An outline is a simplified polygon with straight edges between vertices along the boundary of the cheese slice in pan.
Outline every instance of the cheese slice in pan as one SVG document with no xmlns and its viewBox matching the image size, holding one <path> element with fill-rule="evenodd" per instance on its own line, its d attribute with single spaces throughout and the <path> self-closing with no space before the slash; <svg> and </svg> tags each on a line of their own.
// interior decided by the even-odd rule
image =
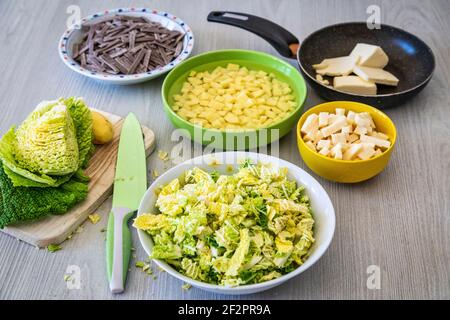
<svg viewBox="0 0 450 320">
<path fill-rule="evenodd" d="M 355 66 L 353 72 L 364 80 L 380 84 L 392 86 L 397 86 L 399 81 L 400 80 L 389 72 L 379 68 L 366 67 L 362 66 Z"/>
<path fill-rule="evenodd" d="M 366 44 L 362 43 L 358 43 L 351 52 L 350 56 L 352 56 L 359 59 L 358 64 L 362 66 L 365 66 L 379 68 L 383 68 L 387 65 L 389 61 L 388 57 L 381 47 L 374 45 Z"/>
<path fill-rule="evenodd" d="M 357 57 L 344 56 L 341 57 L 325 59 L 319 64 L 312 65 L 315 70 L 316 68 L 316 73 L 320 75 L 336 76 L 347 75 L 353 72 L 353 68 L 354 68 L 358 59 Z"/>
<path fill-rule="evenodd" d="M 350 93 L 365 95 L 376 95 L 377 91 L 377 88 L 375 83 L 364 80 L 357 76 L 342 76 L 340 77 L 335 77 L 333 81 L 334 88 L 337 90 Z"/>
</svg>

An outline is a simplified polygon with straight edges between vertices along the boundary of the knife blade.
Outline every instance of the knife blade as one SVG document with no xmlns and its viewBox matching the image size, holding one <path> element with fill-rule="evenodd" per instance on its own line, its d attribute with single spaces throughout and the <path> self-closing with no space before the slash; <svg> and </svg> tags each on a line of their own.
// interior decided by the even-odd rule
<svg viewBox="0 0 450 320">
<path fill-rule="evenodd" d="M 129 263 L 131 252 L 131 234 L 128 225 L 129 220 L 138 208 L 141 199 L 147 188 L 147 175 L 145 149 L 141 127 L 140 123 L 134 114 L 130 113 L 126 118 L 123 124 L 120 137 L 116 167 L 113 192 L 112 209 L 108 219 L 106 256 L 107 264 L 107 273 L 111 292 L 116 293 L 122 293 L 124 289 Z"/>
</svg>

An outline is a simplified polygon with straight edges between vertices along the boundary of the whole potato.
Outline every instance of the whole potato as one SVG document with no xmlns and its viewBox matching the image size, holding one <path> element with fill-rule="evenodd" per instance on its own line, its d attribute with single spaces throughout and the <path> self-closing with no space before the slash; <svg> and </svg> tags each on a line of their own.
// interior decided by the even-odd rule
<svg viewBox="0 0 450 320">
<path fill-rule="evenodd" d="M 114 133 L 114 131 L 111 123 L 101 114 L 95 111 L 91 110 L 93 121 L 93 126 L 94 144 L 105 144 L 109 142 L 113 139 Z"/>
</svg>

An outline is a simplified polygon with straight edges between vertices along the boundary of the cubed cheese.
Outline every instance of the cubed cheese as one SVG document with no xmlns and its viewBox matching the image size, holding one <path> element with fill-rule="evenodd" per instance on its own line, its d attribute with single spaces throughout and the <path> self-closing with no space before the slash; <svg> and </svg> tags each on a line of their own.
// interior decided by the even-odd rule
<svg viewBox="0 0 450 320">
<path fill-rule="evenodd" d="M 316 148 L 313 142 L 309 141 L 308 141 L 305 143 L 311 150 L 316 151 Z"/>
<path fill-rule="evenodd" d="M 303 141 L 307 142 L 312 141 L 313 141 L 314 137 L 309 135 L 310 134 L 306 134 L 304 135 L 303 136 Z"/>
<path fill-rule="evenodd" d="M 307 134 L 312 137 L 312 140 L 316 143 L 324 138 L 324 137 L 321 131 L 317 130 L 309 133 Z"/>
<path fill-rule="evenodd" d="M 336 114 L 332 113 L 330 114 L 329 115 L 328 124 L 329 124 L 333 123 L 338 116 Z"/>
<path fill-rule="evenodd" d="M 318 131 L 314 131 L 306 133 L 303 137 L 304 142 L 311 141 L 315 143 L 316 143 L 322 139 L 323 138 L 323 134 L 320 131 L 316 130 Z"/>
<path fill-rule="evenodd" d="M 390 141 L 381 139 L 377 137 L 369 136 L 368 136 L 364 134 L 360 136 L 361 143 L 362 142 L 372 143 L 379 147 L 385 148 L 389 148 L 391 144 Z"/>
<path fill-rule="evenodd" d="M 358 43 L 351 52 L 350 56 L 357 58 L 359 58 L 358 63 L 359 65 L 372 67 L 383 68 L 387 65 L 389 61 L 388 57 L 381 47 L 373 45 L 361 43 Z"/>
<path fill-rule="evenodd" d="M 353 129 L 351 125 L 350 125 L 343 127 L 341 130 L 341 132 L 347 135 L 348 135 L 353 132 Z"/>
<path fill-rule="evenodd" d="M 360 114 L 356 114 L 355 118 L 355 122 L 357 126 L 364 127 L 369 127 L 370 125 L 370 120 Z"/>
<path fill-rule="evenodd" d="M 361 78 L 367 81 L 385 85 L 394 86 L 398 86 L 399 79 L 389 72 L 384 70 L 380 68 L 376 68 L 361 66 L 355 66 L 353 72 Z"/>
<path fill-rule="evenodd" d="M 327 112 L 320 112 L 319 115 L 319 121 L 318 119 L 319 124 L 319 128 L 321 128 L 328 125 L 329 117 L 329 113 Z"/>
<path fill-rule="evenodd" d="M 305 133 L 310 132 L 317 129 L 319 124 L 318 123 L 318 115 L 316 114 L 310 114 L 306 119 L 301 129 L 301 132 Z"/>
<path fill-rule="evenodd" d="M 350 146 L 351 147 L 347 149 L 343 155 L 343 160 L 353 160 L 361 150 L 362 148 L 362 144 L 358 143 L 359 144 L 354 144 Z"/>
<path fill-rule="evenodd" d="M 346 124 L 346 117 L 344 116 L 339 116 L 337 117 L 336 117 L 333 123 L 328 126 L 321 129 L 321 131 L 324 137 L 327 137 L 336 132 L 342 129 Z"/>
<path fill-rule="evenodd" d="M 331 137 L 331 141 L 333 145 L 336 145 L 340 143 L 346 143 L 346 134 L 341 132 L 341 133 L 332 134 Z"/>
<path fill-rule="evenodd" d="M 375 148 L 374 150 L 375 145 L 371 143 L 362 143 L 362 149 L 358 152 L 357 157 L 361 159 L 362 160 L 366 160 L 371 158 L 375 153 Z"/>
<path fill-rule="evenodd" d="M 331 146 L 331 141 L 329 140 L 319 140 L 317 144 L 317 149 L 320 150 L 324 148 L 330 148 Z"/>
<path fill-rule="evenodd" d="M 386 134 L 379 132 L 373 131 L 372 134 L 372 136 L 374 136 L 384 140 L 388 140 L 389 138 Z"/>
<path fill-rule="evenodd" d="M 347 115 L 347 119 L 349 122 L 349 123 L 353 124 L 355 120 L 356 113 L 353 111 L 349 111 Z"/>
<path fill-rule="evenodd" d="M 375 124 L 370 113 L 366 112 L 357 113 L 353 111 L 348 111 L 343 108 L 337 108 L 332 112 L 321 112 L 315 117 L 307 117 L 307 123 L 305 122 L 304 126 L 312 129 L 301 136 L 310 149 L 324 156 L 336 159 L 351 160 L 367 160 L 383 153 L 381 148 L 388 148 L 391 144 L 386 134 L 382 133 L 378 133 L 375 129 Z"/>
<path fill-rule="evenodd" d="M 359 113 L 360 116 L 361 117 L 365 118 L 369 120 L 370 124 L 371 127 L 375 128 L 375 124 L 371 116 L 368 112 L 363 112 Z"/>
<path fill-rule="evenodd" d="M 321 75 L 336 76 L 348 75 L 352 73 L 357 61 L 357 58 L 348 56 L 344 56 L 342 57 L 332 58 L 328 59 L 324 59 L 321 63 L 317 65 L 313 65 L 313 68 L 316 69 L 317 74 Z"/>
<path fill-rule="evenodd" d="M 344 144 L 343 143 L 339 143 L 337 144 L 331 148 L 330 153 L 333 156 L 335 156 L 336 153 L 339 152 L 342 154 L 342 152 Z"/>
<path fill-rule="evenodd" d="M 367 127 L 360 126 L 356 126 L 356 127 L 353 132 L 356 134 L 361 135 L 366 134 L 367 132 Z"/>
<path fill-rule="evenodd" d="M 345 144 L 341 144 L 342 150 L 343 152 L 349 149 L 351 145 L 350 143 L 343 143 Z"/>
<path fill-rule="evenodd" d="M 374 157 L 382 154 L 382 153 L 381 149 L 377 148 L 375 151 Z"/>
<path fill-rule="evenodd" d="M 328 156 L 330 152 L 329 148 L 322 148 L 319 152 L 319 154 L 326 156 Z"/>
<path fill-rule="evenodd" d="M 342 76 L 338 77 L 335 77 L 333 81 L 333 85 L 335 89 L 340 91 L 357 94 L 364 95 L 376 95 L 377 91 L 377 88 L 375 83 L 367 81 L 357 76 Z"/>
<path fill-rule="evenodd" d="M 339 149 L 335 151 L 334 158 L 337 159 L 342 160 L 343 158 L 342 150 L 340 149 Z"/>
</svg>

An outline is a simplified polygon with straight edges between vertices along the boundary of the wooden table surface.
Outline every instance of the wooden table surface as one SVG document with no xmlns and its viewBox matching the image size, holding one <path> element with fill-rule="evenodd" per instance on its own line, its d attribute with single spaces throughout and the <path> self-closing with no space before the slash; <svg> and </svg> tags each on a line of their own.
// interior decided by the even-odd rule
<svg viewBox="0 0 450 320">
<path fill-rule="evenodd" d="M 0 133 L 4 133 L 13 124 L 19 123 L 42 100 L 72 95 L 84 97 L 90 106 L 124 116 L 130 111 L 137 114 L 141 122 L 155 131 L 158 149 L 169 151 L 176 143 L 169 138 L 173 129 L 162 110 L 160 91 L 163 78 L 132 86 L 115 86 L 98 83 L 74 73 L 61 63 L 57 50 L 58 39 L 66 27 L 67 7 L 74 4 L 79 5 L 83 16 L 109 8 L 133 6 L 145 6 L 167 11 L 183 18 L 192 27 L 196 37 L 194 54 L 216 49 L 235 48 L 252 49 L 278 55 L 265 41 L 245 31 L 223 25 L 208 23 L 205 16 L 212 10 L 233 10 L 261 15 L 281 24 L 302 39 L 315 30 L 327 25 L 347 21 L 367 21 L 367 6 L 374 4 L 381 8 L 381 22 L 402 28 L 419 36 L 433 49 L 437 62 L 436 72 L 428 86 L 421 94 L 403 106 L 386 111 L 398 128 L 398 143 L 388 168 L 374 179 L 354 185 L 337 184 L 315 176 L 328 192 L 335 206 L 337 222 L 333 242 L 321 260 L 303 274 L 272 290 L 243 297 L 250 299 L 450 299 L 450 143 L 450 35 L 450 4 L 449 0 L 423 1 L 356 1 L 274 1 L 210 0 L 183 1 L 179 0 L 149 1 L 4 0 L 0 2 Z M 105 272 L 105 234 L 100 231 L 106 224 L 111 202 L 110 198 L 98 211 L 103 217 L 99 224 L 84 223 L 84 231 L 62 244 L 63 249 L 55 253 L 39 250 L 4 234 L 0 234 L 0 299 L 234 299 L 238 297 L 211 294 L 198 289 L 183 290 L 181 282 L 155 268 L 156 279 L 131 266 L 125 294 L 113 296 L 108 289 Z M 307 170 L 297 151 L 295 135 L 293 131 L 279 142 L 281 157 Z M 80 267 L 81 289 L 69 289 L 63 277 L 69 265 Z M 367 289 L 367 268 L 372 265 L 380 267 L 381 289 Z M 172 163 L 163 163 L 154 152 L 149 161 L 149 168 L 164 172 Z M 306 109 L 323 101 L 310 89 L 305 105 Z M 142 260 L 146 258 L 134 232 L 133 238 L 137 259 Z"/>
</svg>

